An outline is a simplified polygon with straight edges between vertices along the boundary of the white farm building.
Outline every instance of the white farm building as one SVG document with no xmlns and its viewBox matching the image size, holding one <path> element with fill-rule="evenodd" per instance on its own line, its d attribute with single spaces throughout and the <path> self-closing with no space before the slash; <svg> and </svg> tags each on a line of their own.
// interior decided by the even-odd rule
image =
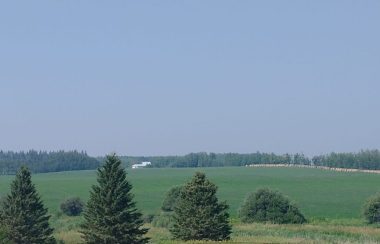
<svg viewBox="0 0 380 244">
<path fill-rule="evenodd" d="M 151 162 L 142 162 L 139 164 L 134 164 L 132 165 L 132 169 L 143 168 L 149 165 L 151 165 Z"/>
</svg>

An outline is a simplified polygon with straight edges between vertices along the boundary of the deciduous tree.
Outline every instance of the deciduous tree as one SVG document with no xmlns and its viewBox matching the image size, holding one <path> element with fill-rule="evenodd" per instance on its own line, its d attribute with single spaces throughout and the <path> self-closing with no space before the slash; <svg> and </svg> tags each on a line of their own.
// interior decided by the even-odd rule
<svg viewBox="0 0 380 244">
<path fill-rule="evenodd" d="M 298 223 L 298 224 L 306 222 L 305 218 L 296 206 L 289 201 L 289 199 L 284 196 L 279 192 L 265 188 L 258 190 L 254 193 L 249 194 L 242 205 L 239 211 L 239 215 L 243 223 L 260 222 L 266 222 L 282 224 L 291 223 L 295 224 Z"/>
</svg>

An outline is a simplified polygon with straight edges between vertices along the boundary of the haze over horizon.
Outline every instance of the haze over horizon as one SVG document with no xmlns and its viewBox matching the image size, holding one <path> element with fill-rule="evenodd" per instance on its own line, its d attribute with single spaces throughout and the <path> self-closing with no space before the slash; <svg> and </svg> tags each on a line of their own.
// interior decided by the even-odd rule
<svg viewBox="0 0 380 244">
<path fill-rule="evenodd" d="M 20 3 L 12 1 L 1 2 L 0 15 L 0 150 L 86 150 L 90 155 L 99 156 L 114 151 L 121 155 L 181 155 L 193 152 L 247 152 L 303 153 L 312 155 L 334 151 L 345 152 L 380 148 L 380 95 L 380 32 L 376 31 L 380 23 L 380 1 L 373 0 L 359 1 L 215 1 L 116 1 L 112 2 L 76 1 L 37 1 Z"/>
</svg>

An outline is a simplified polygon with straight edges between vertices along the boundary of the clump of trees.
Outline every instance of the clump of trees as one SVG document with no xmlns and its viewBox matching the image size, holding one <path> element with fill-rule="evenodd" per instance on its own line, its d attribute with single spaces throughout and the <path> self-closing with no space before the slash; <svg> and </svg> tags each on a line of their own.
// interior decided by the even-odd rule
<svg viewBox="0 0 380 244">
<path fill-rule="evenodd" d="M 365 203 L 363 209 L 363 214 L 365 218 L 370 224 L 375 223 L 380 223 L 380 195 L 379 193 L 369 198 Z"/>
<path fill-rule="evenodd" d="M 229 223 L 228 205 L 224 202 L 219 202 L 216 193 L 218 187 L 207 179 L 204 173 L 197 172 L 191 180 L 191 181 L 186 184 L 180 192 L 179 198 L 174 208 L 174 224 L 170 231 L 174 238 L 184 240 L 211 240 L 216 241 L 229 240 L 231 232 L 231 227 Z"/>
<path fill-rule="evenodd" d="M 143 223 L 142 214 L 136 208 L 135 202 L 133 201 L 132 186 L 127 179 L 125 170 L 121 166 L 121 162 L 116 155 L 108 155 L 104 165 L 98 169 L 97 176 L 97 185 L 93 185 L 90 193 L 90 197 L 87 203 L 87 207 L 84 212 L 85 221 L 82 226 L 82 230 L 83 238 L 86 243 L 129 243 L 134 244 L 143 243 L 147 243 L 149 239 L 143 236 L 149 231 L 142 227 Z"/>
<path fill-rule="evenodd" d="M 65 200 L 61 203 L 60 208 L 62 212 L 69 216 L 77 216 L 81 214 L 83 210 L 84 206 L 84 204 L 82 200 L 78 197 L 72 197 L 74 198 L 69 198 Z"/>
<path fill-rule="evenodd" d="M 3 232 L 3 239 L 6 239 L 5 243 L 55 243 L 56 241 L 52 235 L 53 231 L 49 224 L 49 220 L 50 216 L 47 213 L 47 209 L 45 208 L 41 199 L 35 188 L 34 184 L 32 184 L 30 171 L 25 167 L 21 167 L 11 185 L 11 190 L 2 203 L 2 207 L 0 215 L 1 217 L 1 223 L 4 227 Z"/>
<path fill-rule="evenodd" d="M 301 224 L 306 222 L 306 219 L 296 206 L 289 201 L 289 199 L 282 195 L 280 192 L 271 190 L 266 188 L 258 190 L 254 193 L 249 194 L 242 205 L 239 211 L 239 216 L 242 222 L 246 223 L 259 222 L 267 222 L 279 224 L 286 224 L 290 223 L 295 224 Z"/>
</svg>

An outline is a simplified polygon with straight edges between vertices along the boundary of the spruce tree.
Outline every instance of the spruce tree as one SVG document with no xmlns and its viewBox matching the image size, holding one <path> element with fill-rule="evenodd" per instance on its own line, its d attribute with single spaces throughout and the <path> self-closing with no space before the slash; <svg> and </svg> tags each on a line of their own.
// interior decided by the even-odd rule
<svg viewBox="0 0 380 244">
<path fill-rule="evenodd" d="M 98 184 L 93 186 L 90 195 L 84 215 L 85 221 L 82 226 L 82 230 L 83 238 L 86 243 L 105 243 L 114 244 L 123 243 L 127 244 L 147 243 L 148 239 L 143 236 L 148 230 L 142 227 L 143 222 L 141 213 L 137 211 L 131 190 L 133 186 L 126 180 L 126 172 L 121 166 L 121 162 L 115 154 L 107 156 L 107 157 L 104 165 L 98 169 L 97 176 L 97 180 Z"/>
<path fill-rule="evenodd" d="M 219 202 L 216 196 L 217 186 L 210 182 L 203 173 L 197 172 L 194 176 L 191 181 L 186 184 L 182 189 L 180 196 L 174 210 L 174 225 L 170 230 L 174 238 L 184 240 L 211 240 L 216 241 L 229 240 L 231 232 L 231 227 L 228 220 L 229 216 L 228 211 L 227 213 L 228 205 L 224 202 Z"/>
<path fill-rule="evenodd" d="M 31 180 L 31 173 L 24 165 L 18 172 L 14 180 L 11 185 L 11 191 L 2 204 L 3 206 L 1 213 L 2 222 L 5 227 L 7 239 L 12 243 L 33 243 L 39 244 L 52 243 L 56 242 L 52 234 L 53 230 L 49 225 L 49 215 L 47 215 L 47 210 L 44 206 Z"/>
</svg>

